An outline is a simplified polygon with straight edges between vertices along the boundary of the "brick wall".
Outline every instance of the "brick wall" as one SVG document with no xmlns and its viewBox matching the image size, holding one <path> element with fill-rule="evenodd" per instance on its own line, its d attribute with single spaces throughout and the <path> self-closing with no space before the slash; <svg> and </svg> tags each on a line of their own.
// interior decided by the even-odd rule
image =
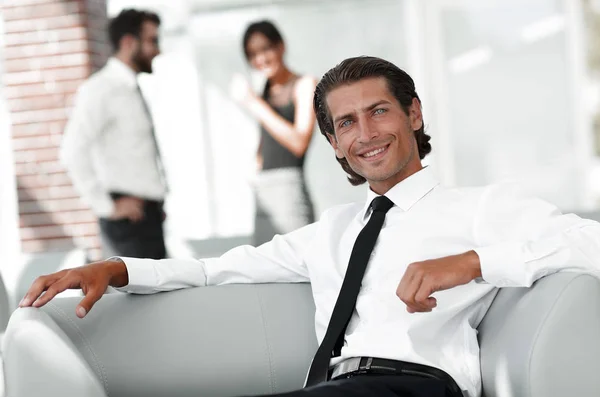
<svg viewBox="0 0 600 397">
<path fill-rule="evenodd" d="M 4 0 L 1 7 L 5 30 L 3 54 L 4 70 L 3 80 L 5 97 L 11 113 L 12 135 L 19 204 L 20 230 L 23 252 L 34 252 L 66 250 L 76 247 L 88 249 L 90 259 L 96 259 L 100 256 L 98 232 L 95 217 L 81 201 L 72 186 L 68 176 L 58 160 L 58 155 L 61 138 L 75 91 L 86 78 L 105 63 L 110 51 L 105 32 L 107 20 L 105 0 Z"/>
</svg>

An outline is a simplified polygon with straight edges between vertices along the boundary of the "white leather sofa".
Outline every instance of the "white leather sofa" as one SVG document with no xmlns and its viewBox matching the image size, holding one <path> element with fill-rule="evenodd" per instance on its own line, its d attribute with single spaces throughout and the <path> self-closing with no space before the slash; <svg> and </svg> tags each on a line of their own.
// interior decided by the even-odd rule
<svg viewBox="0 0 600 397">
<path fill-rule="evenodd" d="M 104 397 L 208 397 L 250 395 L 285 391 L 301 387 L 316 344 L 313 326 L 314 308 L 308 284 L 265 284 L 197 288 L 148 296 L 117 294 L 105 295 L 86 318 L 80 321 L 73 311 L 80 298 L 58 298 L 42 309 L 19 309 L 12 315 L 4 341 L 6 388 L 8 397 L 60 397 L 75 396 Z M 486 397 L 596 397 L 600 395 L 600 281 L 590 276 L 566 273 L 543 278 L 531 289 L 502 289 L 479 328 L 484 392 Z"/>
</svg>

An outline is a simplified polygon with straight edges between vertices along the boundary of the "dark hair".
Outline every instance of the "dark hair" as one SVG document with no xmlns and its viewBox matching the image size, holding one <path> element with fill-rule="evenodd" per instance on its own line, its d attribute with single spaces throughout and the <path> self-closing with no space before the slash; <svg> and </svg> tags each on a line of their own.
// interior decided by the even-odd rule
<svg viewBox="0 0 600 397">
<path fill-rule="evenodd" d="M 262 21 L 254 22 L 248 26 L 244 34 L 243 39 L 243 50 L 248 60 L 249 56 L 247 49 L 248 43 L 250 39 L 255 33 L 259 33 L 265 36 L 273 46 L 284 42 L 281 34 L 274 24 L 266 19 Z"/>
<path fill-rule="evenodd" d="M 122 11 L 115 17 L 110 20 L 108 27 L 109 40 L 114 51 L 118 51 L 120 46 L 120 42 L 123 37 L 127 35 L 132 35 L 139 38 L 141 33 L 142 26 L 144 22 L 151 22 L 160 25 L 160 19 L 158 15 L 152 12 L 130 9 L 126 9 Z"/>
<path fill-rule="evenodd" d="M 327 94 L 339 86 L 359 81 L 364 79 L 382 77 L 386 80 L 389 90 L 395 97 L 407 116 L 414 97 L 420 102 L 413 79 L 405 72 L 390 62 L 376 57 L 361 56 L 347 59 L 328 71 L 322 78 L 316 86 L 313 103 L 317 121 L 322 134 L 327 138 L 327 134 L 335 136 L 332 118 L 326 102 Z M 431 152 L 430 136 L 425 133 L 423 124 L 420 129 L 414 131 L 420 159 L 422 159 Z M 348 175 L 349 182 L 353 185 L 364 184 L 367 180 L 352 169 L 345 158 L 340 159 L 336 157 L 343 169 Z"/>
</svg>

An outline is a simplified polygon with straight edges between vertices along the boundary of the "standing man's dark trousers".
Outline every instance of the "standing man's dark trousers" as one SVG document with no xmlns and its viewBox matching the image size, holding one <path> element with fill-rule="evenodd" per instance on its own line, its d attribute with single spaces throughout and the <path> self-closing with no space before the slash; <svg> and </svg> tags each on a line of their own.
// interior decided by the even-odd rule
<svg viewBox="0 0 600 397">
<path fill-rule="evenodd" d="M 99 221 L 104 254 L 106 256 L 120 256 L 140 258 L 159 259 L 164 259 L 166 256 L 166 251 L 163 228 L 164 217 L 163 208 L 163 203 L 158 201 L 144 200 L 144 218 L 137 222 L 133 222 L 128 219 L 113 220 L 102 218 Z"/>
<path fill-rule="evenodd" d="M 269 395 L 272 397 L 460 397 L 448 394 L 445 382 L 441 380 L 413 376 L 383 375 L 360 375 L 354 377 L 335 380 L 330 381 L 314 386 L 287 393 Z"/>
</svg>

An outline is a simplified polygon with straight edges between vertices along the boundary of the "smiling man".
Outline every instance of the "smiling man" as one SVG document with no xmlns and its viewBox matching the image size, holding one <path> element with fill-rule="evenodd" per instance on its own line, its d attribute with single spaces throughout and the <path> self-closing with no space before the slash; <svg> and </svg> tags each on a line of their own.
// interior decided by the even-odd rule
<svg viewBox="0 0 600 397">
<path fill-rule="evenodd" d="M 520 196 L 515 190 L 500 186 L 453 190 L 440 185 L 430 169 L 421 166 L 421 160 L 432 150 L 425 132 L 420 101 L 410 76 L 391 63 L 378 58 L 360 57 L 346 60 L 326 73 L 315 89 L 314 108 L 321 131 L 330 142 L 352 185 L 368 182 L 365 202 L 334 207 L 325 212 L 319 221 L 257 247 L 241 246 L 213 259 L 152 261 L 128 258 L 117 258 L 38 278 L 31 287 L 20 306 L 42 306 L 65 288 L 82 288 L 86 295 L 76 310 L 80 318 L 86 315 L 109 284 L 131 293 L 149 293 L 190 287 L 234 283 L 311 282 L 316 307 L 315 326 L 320 346 L 312 362 L 304 389 L 284 394 L 289 397 L 344 396 L 420 396 L 427 397 L 460 396 L 478 397 L 482 393 L 476 328 L 490 306 L 499 287 L 529 286 L 540 277 L 563 270 L 600 274 L 600 226 L 595 222 L 560 213 L 554 206 L 537 199 Z"/>
</svg>

